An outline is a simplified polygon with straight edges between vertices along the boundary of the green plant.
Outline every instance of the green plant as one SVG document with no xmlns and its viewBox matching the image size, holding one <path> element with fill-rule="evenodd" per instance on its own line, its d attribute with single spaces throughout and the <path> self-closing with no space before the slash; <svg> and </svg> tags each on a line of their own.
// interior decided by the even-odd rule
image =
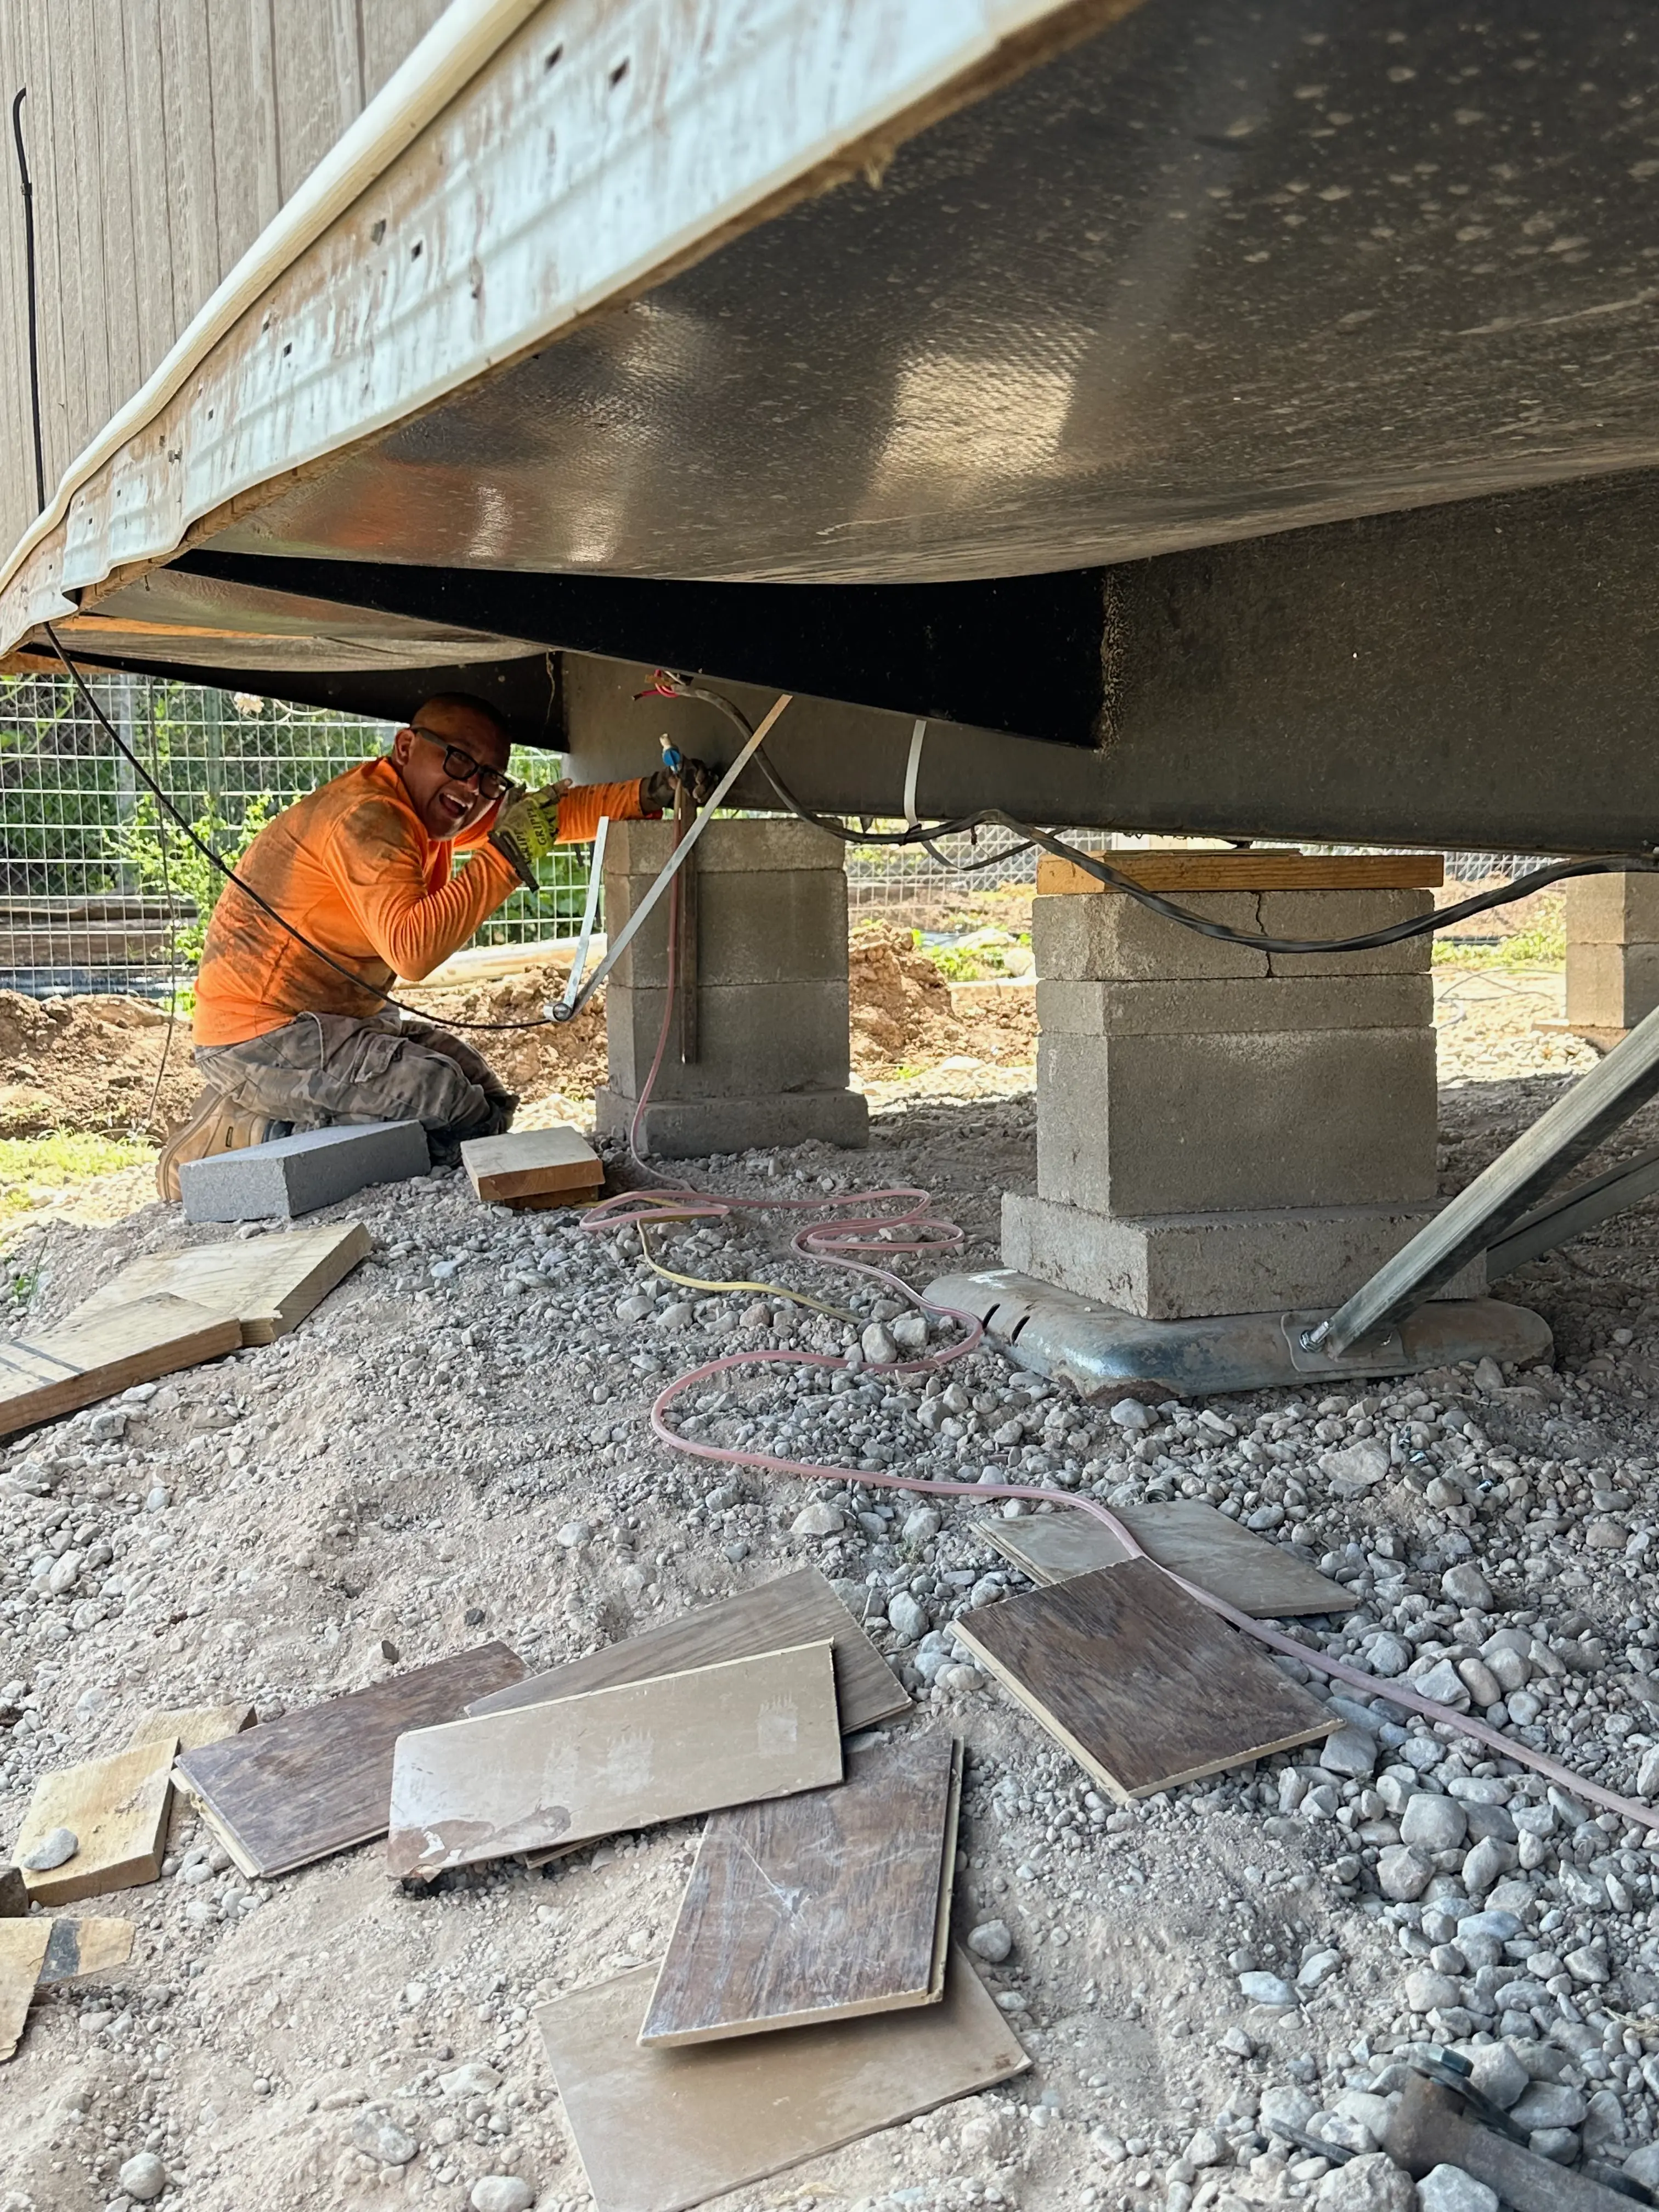
<svg viewBox="0 0 1659 2212">
<path fill-rule="evenodd" d="M 119 857 L 135 871 L 144 891 L 161 892 L 170 889 L 173 900 L 187 899 L 194 908 L 193 918 L 179 923 L 174 938 L 178 963 L 194 968 L 199 961 L 210 915 L 224 887 L 224 878 L 172 822 L 167 825 L 165 854 L 158 823 L 159 808 L 152 793 L 141 793 L 130 821 L 118 826 L 113 835 Z M 244 802 L 240 818 L 233 823 L 222 815 L 211 796 L 191 825 L 194 834 L 234 868 L 270 817 L 275 801 L 268 792 Z"/>
<path fill-rule="evenodd" d="M 38 1206 L 52 1193 L 155 1158 L 154 1147 L 131 1138 L 61 1130 L 39 1137 L 0 1139 L 0 1213 L 22 1212 Z M 19 1279 L 14 1274 L 14 1295 Z"/>
</svg>

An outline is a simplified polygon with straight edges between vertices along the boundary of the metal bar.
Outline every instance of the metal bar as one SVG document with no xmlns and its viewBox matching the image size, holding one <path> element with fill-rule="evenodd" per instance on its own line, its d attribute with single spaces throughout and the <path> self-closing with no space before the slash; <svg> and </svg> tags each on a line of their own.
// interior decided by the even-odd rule
<svg viewBox="0 0 1659 2212">
<path fill-rule="evenodd" d="M 589 876 L 579 939 L 569 974 L 563 1004 L 573 1011 L 581 987 L 601 893 L 604 861 L 611 817 L 601 814 L 598 822 L 591 854 Z"/>
<path fill-rule="evenodd" d="M 1384 1266 L 1325 1323 L 1307 1334 L 1305 1347 L 1338 1355 L 1367 1334 L 1407 1315 L 1523 1218 L 1540 1198 L 1606 1136 L 1659 1091 L 1659 1010 L 1655 1010 Z"/>
<path fill-rule="evenodd" d="M 1632 1207 L 1659 1192 L 1659 1148 L 1653 1148 L 1534 1210 L 1486 1252 L 1488 1281 L 1494 1281 L 1613 1215 Z"/>
</svg>

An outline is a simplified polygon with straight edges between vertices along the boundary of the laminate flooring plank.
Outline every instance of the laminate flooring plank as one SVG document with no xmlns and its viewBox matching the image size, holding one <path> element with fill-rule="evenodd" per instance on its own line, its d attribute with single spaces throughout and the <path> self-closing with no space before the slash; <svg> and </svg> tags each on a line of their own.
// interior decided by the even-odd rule
<svg viewBox="0 0 1659 2212">
<path fill-rule="evenodd" d="M 939 2004 L 677 2050 L 643 2049 L 636 2040 L 656 1970 L 647 1966 L 587 1989 L 569 1992 L 537 2010 L 536 2020 L 598 2212 L 679 2212 L 1012 2077 L 1030 2063 L 963 1954 L 953 1948 Z"/>
<path fill-rule="evenodd" d="M 1360 1601 L 1356 1595 L 1283 1547 L 1247 1529 L 1209 1505 L 1193 1500 L 1111 1507 L 1150 1557 L 1255 1619 L 1271 1619 L 1352 1612 Z M 1025 1574 L 1043 1586 L 1125 1560 L 1127 1553 L 1111 1532 L 1084 1512 L 1062 1509 L 1051 1515 L 1024 1516 L 1012 1520 L 988 1516 L 979 1522 L 979 1532 Z"/>
<path fill-rule="evenodd" d="M 12 2057 L 21 2040 L 54 1923 L 43 1917 L 0 1921 L 0 2063 Z"/>
<path fill-rule="evenodd" d="M 75 1318 L 35 1337 L 0 1343 L 0 1435 L 56 1419 L 126 1389 L 241 1347 L 241 1326 L 231 1317 L 170 1295 L 136 1298 L 82 1321 Z"/>
<path fill-rule="evenodd" d="M 504 1644 L 491 1642 L 191 1750 L 178 1759 L 176 1775 L 245 1873 L 262 1877 L 279 1875 L 386 1833 L 395 1744 L 404 1733 L 456 1718 L 470 1698 L 522 1679 L 524 1664 Z"/>
<path fill-rule="evenodd" d="M 75 1855 L 58 1867 L 40 1872 L 21 1868 L 32 1901 L 55 1906 L 158 1879 L 165 1846 L 176 1738 L 166 1736 L 105 1758 L 49 1772 L 39 1778 L 12 1850 L 20 1866 L 52 1830 L 67 1829 L 79 1839 Z"/>
<path fill-rule="evenodd" d="M 1094 1571 L 971 1612 L 957 1620 L 954 1632 L 1120 1803 L 1330 1735 L 1340 1720 L 1146 1559 Z"/>
<path fill-rule="evenodd" d="M 944 1731 L 913 1735 L 848 1756 L 845 1784 L 716 1814 L 708 1823 L 639 2039 L 651 2047 L 677 2046 L 934 2002 L 942 1995 L 943 1951 L 937 1939 L 943 1905 L 945 1921 L 954 1858 L 952 1798 L 959 1798 L 960 1755 L 957 1742 Z"/>
<path fill-rule="evenodd" d="M 429 1878 L 451 1867 L 597 1837 L 840 1782 L 843 1770 L 831 1645 L 823 1641 L 407 1733 L 398 1741 L 392 1788 L 386 1870 L 393 1877 Z"/>
<path fill-rule="evenodd" d="M 586 1140 L 572 1126 L 560 1125 L 468 1140 L 461 1146 L 461 1161 L 479 1200 L 515 1206 L 570 1203 L 601 1188 L 605 1176 L 604 1164 Z"/>
<path fill-rule="evenodd" d="M 695 1611 L 595 1653 L 537 1674 L 467 1707 L 470 1717 L 825 1639 L 831 1641 L 842 1733 L 851 1734 L 908 1711 L 912 1700 L 870 1640 L 817 1569 L 807 1567 Z"/>
<path fill-rule="evenodd" d="M 49 1924 L 49 1937 L 38 1978 L 41 1987 L 107 1971 L 126 1963 L 131 1955 L 136 1930 L 132 1922 L 117 1917 L 65 1917 L 54 1918 Z"/>
<path fill-rule="evenodd" d="M 373 1249 L 373 1238 L 362 1222 L 351 1221 L 147 1255 L 130 1263 L 74 1311 L 69 1325 L 79 1324 L 140 1297 L 168 1294 L 240 1320 L 244 1345 L 266 1344 L 293 1329 Z"/>
</svg>

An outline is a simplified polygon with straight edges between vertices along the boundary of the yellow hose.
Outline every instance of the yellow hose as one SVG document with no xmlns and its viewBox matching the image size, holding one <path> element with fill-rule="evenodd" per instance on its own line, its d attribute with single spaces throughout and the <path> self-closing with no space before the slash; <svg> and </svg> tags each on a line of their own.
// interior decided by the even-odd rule
<svg viewBox="0 0 1659 2212">
<path fill-rule="evenodd" d="M 681 1286 L 695 1288 L 708 1292 L 747 1291 L 781 1298 L 859 1327 L 860 1317 L 847 1310 L 817 1300 L 798 1291 L 781 1286 L 748 1280 L 708 1280 L 678 1273 L 664 1267 L 651 1251 L 643 1220 L 636 1223 L 644 1258 L 657 1276 Z"/>
</svg>

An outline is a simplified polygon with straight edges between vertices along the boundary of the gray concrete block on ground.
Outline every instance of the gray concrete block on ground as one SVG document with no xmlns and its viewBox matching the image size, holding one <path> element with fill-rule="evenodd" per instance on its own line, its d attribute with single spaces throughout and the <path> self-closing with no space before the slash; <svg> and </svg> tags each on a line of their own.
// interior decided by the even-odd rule
<svg viewBox="0 0 1659 2212">
<path fill-rule="evenodd" d="M 418 1121 L 379 1122 L 332 1126 L 180 1164 L 179 1181 L 185 1215 L 191 1222 L 226 1222 L 300 1215 L 347 1199 L 368 1186 L 426 1175 L 431 1165 L 426 1133 Z"/>
<path fill-rule="evenodd" d="M 753 1097 L 769 1091 L 844 1089 L 850 1072 L 848 984 L 842 981 L 772 985 L 703 986 L 699 994 L 699 1058 L 683 1066 L 671 1045 L 658 1078 L 658 1096 L 664 1097 Z M 660 989 L 622 990 L 613 987 L 607 993 L 606 1022 L 609 1085 L 627 1097 L 637 1097 L 657 1048 L 665 994 Z"/>
<path fill-rule="evenodd" d="M 648 1156 L 668 1158 L 705 1158 L 713 1154 L 792 1146 L 811 1139 L 844 1148 L 861 1147 L 868 1142 L 868 1113 L 864 1096 L 850 1090 L 806 1091 L 756 1097 L 727 1096 L 705 1099 L 653 1099 L 642 1117 L 641 1143 Z M 633 1120 L 636 1101 L 606 1087 L 596 1094 L 595 1109 L 597 1133 L 626 1138 Z"/>
<path fill-rule="evenodd" d="M 1115 1216 L 1424 1201 L 1436 1194 L 1436 1042 L 1431 1030 L 1409 1029 L 1184 1036 L 1039 1036 L 1037 1091 L 1037 1188 L 1045 1200 Z"/>
<path fill-rule="evenodd" d="M 1035 998 L 1041 1031 L 1094 1036 L 1249 1034 L 1332 1030 L 1432 1028 L 1433 979 L 1425 974 L 1352 978 L 1327 976 L 1185 981 L 1039 981 Z"/>
<path fill-rule="evenodd" d="M 1127 894 L 1103 892 L 1038 896 L 1032 902 L 1032 944 L 1037 978 L 1068 981 L 1264 978 L 1270 973 L 1267 955 L 1205 936 L 1141 906 Z M 1203 918 L 1244 931 L 1259 929 L 1257 893 L 1182 894 L 1176 902 Z"/>
<path fill-rule="evenodd" d="M 1139 1219 L 1112 1218 L 1035 1196 L 1008 1193 L 1003 1200 L 1002 1256 L 1005 1266 L 1152 1320 L 1337 1306 L 1432 1218 L 1435 1207 L 1391 1206 L 1200 1212 Z M 1471 1263 L 1437 1297 L 1474 1297 L 1485 1294 L 1484 1259 Z"/>
<path fill-rule="evenodd" d="M 1579 1027 L 1619 1029 L 1632 1027 L 1659 1006 L 1659 944 L 1577 943 L 1570 939 L 1565 953 L 1565 1019 Z"/>
<path fill-rule="evenodd" d="M 697 864 L 703 873 L 792 870 L 844 872 L 845 846 L 841 840 L 797 819 L 715 818 L 702 832 L 696 847 Z M 606 872 L 654 877 L 665 866 L 673 848 L 673 826 L 671 819 L 612 823 L 607 834 Z"/>
<path fill-rule="evenodd" d="M 1565 927 L 1569 948 L 1575 945 L 1659 943 L 1659 873 L 1644 871 L 1571 878 L 1565 885 Z"/>
<path fill-rule="evenodd" d="M 1268 936 L 1314 940 L 1364 934 L 1428 914 L 1435 907 L 1434 895 L 1430 890 L 1362 890 L 1266 892 L 1261 895 L 1256 927 Z M 1281 977 L 1386 975 L 1429 972 L 1433 938 L 1426 933 L 1384 947 L 1354 953 L 1270 954 L 1270 973 Z"/>
<path fill-rule="evenodd" d="M 802 870 L 706 874 L 698 883 L 698 972 L 705 984 L 744 985 L 844 981 L 848 973 L 848 915 L 845 877 L 840 871 Z M 653 988 L 666 981 L 668 901 L 664 897 L 611 973 L 610 988 Z M 605 877 L 606 924 L 612 935 L 620 934 L 655 878 L 607 873 Z"/>
</svg>

